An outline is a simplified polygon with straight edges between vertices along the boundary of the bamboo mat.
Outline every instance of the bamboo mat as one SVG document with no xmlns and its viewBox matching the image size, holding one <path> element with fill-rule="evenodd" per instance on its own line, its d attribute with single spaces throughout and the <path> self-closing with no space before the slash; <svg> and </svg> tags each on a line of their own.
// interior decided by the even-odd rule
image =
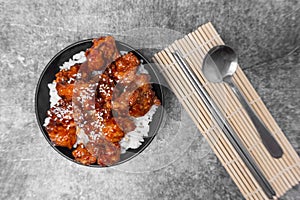
<svg viewBox="0 0 300 200">
<path fill-rule="evenodd" d="M 247 199 L 268 199 L 260 186 L 228 140 L 220 127 L 216 125 L 204 103 L 194 90 L 187 78 L 181 70 L 171 53 L 177 50 L 188 63 L 208 93 L 219 107 L 250 153 L 275 191 L 278 197 L 282 196 L 285 192 L 300 182 L 300 161 L 299 157 L 273 118 L 263 102 L 239 66 L 233 78 L 234 81 L 246 98 L 252 107 L 270 130 L 284 151 L 284 155 L 280 159 L 276 159 L 270 156 L 261 141 L 260 137 L 248 116 L 237 98 L 228 86 L 223 83 L 209 83 L 204 77 L 201 71 L 202 62 L 205 55 L 213 46 L 225 44 L 210 22 L 198 28 L 197 30 L 176 41 L 168 47 L 154 55 L 153 59 L 157 64 L 169 85 L 191 117 L 194 122 L 200 131 L 209 143 L 211 147 L 243 195 Z"/>
</svg>

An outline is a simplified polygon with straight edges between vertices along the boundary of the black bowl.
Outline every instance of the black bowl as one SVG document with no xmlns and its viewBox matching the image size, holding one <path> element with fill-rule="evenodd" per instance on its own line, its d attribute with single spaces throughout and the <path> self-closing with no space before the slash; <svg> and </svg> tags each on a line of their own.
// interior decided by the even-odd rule
<svg viewBox="0 0 300 200">
<path fill-rule="evenodd" d="M 47 111 L 50 107 L 50 100 L 48 84 L 52 82 L 55 78 L 55 74 L 60 70 L 59 68 L 62 64 L 70 59 L 74 55 L 91 47 L 93 43 L 92 40 L 94 39 L 88 39 L 81 41 L 77 42 L 67 47 L 55 55 L 47 65 L 43 71 L 39 79 L 36 90 L 35 101 L 35 107 L 36 117 L 40 128 L 43 134 L 50 145 L 59 153 L 66 158 L 76 163 L 81 164 L 73 159 L 72 152 L 75 149 L 69 149 L 65 147 L 56 146 L 52 143 L 44 126 L 43 126 L 45 118 L 47 117 Z M 163 115 L 163 110 L 161 105 L 157 110 L 153 117 L 152 121 L 150 124 L 150 129 L 147 138 L 144 138 L 144 141 L 141 146 L 137 149 L 128 149 L 125 153 L 121 154 L 120 160 L 115 165 L 123 163 L 129 160 L 137 155 L 143 151 L 151 142 L 157 133 L 162 121 Z M 126 44 L 118 41 L 115 42 L 119 51 L 123 51 L 132 52 L 141 60 L 144 65 L 145 69 L 147 69 L 151 77 L 151 82 L 156 83 L 151 85 L 158 98 L 163 102 L 163 94 L 158 71 L 154 67 L 142 54 L 133 48 Z M 90 165 L 88 166 L 97 167 L 102 167 L 94 163 L 94 165 Z"/>
</svg>

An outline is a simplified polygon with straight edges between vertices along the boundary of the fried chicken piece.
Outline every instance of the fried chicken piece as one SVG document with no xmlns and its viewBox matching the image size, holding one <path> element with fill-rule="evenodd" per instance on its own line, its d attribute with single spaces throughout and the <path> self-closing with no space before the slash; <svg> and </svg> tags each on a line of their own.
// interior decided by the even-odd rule
<svg viewBox="0 0 300 200">
<path fill-rule="evenodd" d="M 75 109 L 75 115 L 77 120 L 78 118 L 79 123 L 84 130 L 89 130 L 93 131 L 94 129 L 89 123 L 94 122 L 90 118 L 92 117 L 93 113 L 90 116 L 91 111 L 99 110 L 99 109 L 105 102 L 109 102 L 110 91 L 103 87 L 111 87 L 107 84 L 107 80 L 108 81 L 114 82 L 104 74 L 99 77 L 99 71 L 105 69 L 105 67 L 111 64 L 119 55 L 119 53 L 116 47 L 115 41 L 113 37 L 107 36 L 108 37 L 103 37 L 93 40 L 93 46 L 87 50 L 85 54 L 87 58 L 87 61 L 81 65 L 80 73 L 79 71 L 78 75 L 79 77 L 73 90 L 73 105 Z M 106 113 L 110 114 L 110 109 L 111 105 L 107 104 L 106 109 L 109 111 Z M 100 84 L 102 80 L 104 84 Z M 98 126 L 97 122 L 94 126 Z M 100 97 L 104 99 L 101 101 Z M 97 88 L 100 88 L 99 92 Z M 95 127 L 96 130 L 99 127 Z M 104 93 L 106 94 L 101 94 L 101 92 Z M 99 87 L 98 85 L 102 85 Z"/>
<path fill-rule="evenodd" d="M 95 108 L 95 94 L 97 87 L 97 83 L 88 83 L 81 81 L 77 81 L 74 85 L 72 98 L 73 104 L 77 109 L 81 109 L 83 111 L 94 110 Z"/>
<path fill-rule="evenodd" d="M 90 165 L 96 163 L 97 159 L 97 158 L 92 155 L 84 146 L 83 144 L 79 144 L 76 149 L 72 152 L 73 157 L 74 155 L 75 160 L 85 165 Z"/>
<path fill-rule="evenodd" d="M 60 71 L 55 75 L 56 77 L 56 78 L 55 82 L 58 83 L 64 83 L 70 81 L 74 82 L 74 81 L 76 78 L 77 73 L 80 67 L 80 64 L 76 64 L 72 66 L 71 65 L 70 69 L 64 69 Z"/>
<path fill-rule="evenodd" d="M 108 119 L 112 117 L 111 108 L 112 110 L 111 100 L 113 96 L 113 92 L 117 91 L 116 90 L 114 80 L 105 72 L 99 76 L 99 81 L 98 86 L 96 92 L 96 100 L 95 98 L 96 103 L 95 107 L 97 111 L 97 112 L 102 113 L 102 117 L 105 119 Z"/>
<path fill-rule="evenodd" d="M 125 89 L 126 89 L 123 93 L 118 96 L 114 96 L 113 101 L 113 110 L 121 116 L 132 116 L 137 117 L 142 116 L 147 113 L 153 104 L 154 102 L 155 95 L 154 90 L 153 92 L 150 83 L 149 85 L 150 77 L 150 76 L 146 74 L 135 74 L 133 80 L 135 81 L 129 82 L 131 83 L 125 85 Z M 157 100 L 156 103 L 158 103 Z"/>
<path fill-rule="evenodd" d="M 110 166 L 116 163 L 120 160 L 120 153 L 121 153 L 119 145 L 115 145 L 106 139 L 102 137 L 98 137 L 96 140 L 88 142 L 86 146 L 86 148 L 93 156 L 97 158 L 97 163 L 101 166 Z"/>
<path fill-rule="evenodd" d="M 70 149 L 72 148 L 76 141 L 76 128 L 72 114 L 72 105 L 68 102 L 64 101 L 65 100 L 59 100 L 57 104 L 51 108 L 50 109 L 47 113 L 47 114 L 49 118 L 49 122 L 46 127 L 50 140 L 56 145 L 66 147 Z"/>
<path fill-rule="evenodd" d="M 126 133 L 134 130 L 136 126 L 132 120 L 128 118 L 111 118 L 109 119 L 104 121 L 103 124 L 102 133 L 105 137 L 108 140 L 114 143 L 118 143 L 124 136 Z"/>
<path fill-rule="evenodd" d="M 120 55 L 116 46 L 114 38 L 111 36 L 105 36 L 107 37 L 102 37 L 93 40 L 93 46 L 87 50 L 85 54 L 87 58 L 88 70 L 91 71 L 95 71 L 102 70 L 109 65 L 116 59 L 120 56 Z"/>
<path fill-rule="evenodd" d="M 98 103 L 97 107 L 100 108 L 107 114 L 111 112 L 112 105 L 111 101 L 113 97 L 118 97 L 120 92 L 116 85 L 117 81 L 123 82 L 120 84 L 122 88 L 123 87 L 131 83 L 135 84 L 135 81 L 138 81 L 138 84 L 140 84 L 141 80 L 137 78 L 136 73 L 138 67 L 141 61 L 131 52 L 118 58 L 117 60 L 107 67 L 103 74 L 100 75 L 98 88 L 96 98 L 97 103 Z M 124 111 L 127 104 L 128 105 L 127 101 L 128 99 L 127 94 L 119 98 L 119 100 L 123 107 Z M 140 76 L 147 80 L 143 82 L 148 82 L 148 77 Z"/>
<path fill-rule="evenodd" d="M 152 89 L 151 85 L 150 84 L 146 84 L 140 87 L 136 90 L 134 92 L 129 99 L 129 105 L 130 107 L 129 112 L 130 116 L 136 117 L 140 117 L 145 115 L 155 103 L 155 105 L 160 105 L 160 100 L 155 96 L 155 92 Z"/>
<path fill-rule="evenodd" d="M 68 101 L 71 101 L 72 100 L 73 92 L 74 84 L 63 84 L 59 83 L 56 85 L 56 89 L 59 96 L 64 99 Z"/>
<path fill-rule="evenodd" d="M 56 85 L 56 89 L 59 96 L 67 101 L 71 101 L 72 100 L 74 84 L 77 75 L 78 69 L 79 71 L 80 65 L 78 64 L 73 65 L 75 66 L 71 66 L 69 70 L 64 69 L 56 74 L 56 81 L 55 79 Z"/>
<path fill-rule="evenodd" d="M 49 138 L 55 145 L 70 148 L 68 149 L 72 149 L 72 146 L 75 144 L 76 140 L 76 128 L 74 127 L 70 127 L 69 130 L 64 126 L 60 124 L 61 125 L 52 126 L 51 130 L 48 129 Z"/>
<path fill-rule="evenodd" d="M 132 81 L 133 81 L 132 76 L 132 75 L 136 73 L 137 69 L 140 64 L 140 60 L 131 52 L 128 53 L 120 57 L 110 66 L 112 73 L 113 78 L 117 81 L 121 79 L 123 83 L 128 83 Z"/>
<path fill-rule="evenodd" d="M 113 94 L 114 86 L 115 88 L 114 80 L 109 77 L 106 73 L 104 73 L 100 75 L 99 80 L 98 87 L 96 93 L 97 91 L 97 96 L 95 96 L 99 99 L 99 103 L 102 104 L 106 102 L 111 101 Z"/>
<path fill-rule="evenodd" d="M 132 131 L 136 128 L 136 126 L 134 122 L 131 118 L 127 117 L 115 117 L 115 120 L 117 124 L 120 128 L 125 134 Z"/>
<path fill-rule="evenodd" d="M 130 108 L 129 103 L 129 99 L 130 97 L 133 93 L 133 91 L 126 91 L 128 90 L 124 91 L 118 96 L 116 94 L 113 99 L 111 104 L 112 106 L 112 111 L 118 116 L 125 116 L 129 117 L 129 110 Z"/>
</svg>

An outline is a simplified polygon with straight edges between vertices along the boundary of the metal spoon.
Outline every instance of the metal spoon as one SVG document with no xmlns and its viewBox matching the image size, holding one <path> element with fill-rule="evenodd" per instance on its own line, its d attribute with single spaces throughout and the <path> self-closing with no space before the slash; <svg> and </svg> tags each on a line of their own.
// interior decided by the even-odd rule
<svg viewBox="0 0 300 200">
<path fill-rule="evenodd" d="M 282 157 L 283 153 L 282 149 L 270 132 L 263 123 L 258 117 L 254 111 L 249 105 L 247 101 L 232 80 L 232 77 L 236 70 L 238 66 L 237 56 L 233 49 L 228 46 L 222 45 L 213 48 L 208 52 L 203 61 L 203 65 L 202 70 L 204 75 L 209 81 L 214 82 L 226 82 L 232 89 L 236 95 L 247 112 L 258 132 L 261 138 L 264 145 L 269 152 L 274 158 L 278 158 Z"/>
</svg>

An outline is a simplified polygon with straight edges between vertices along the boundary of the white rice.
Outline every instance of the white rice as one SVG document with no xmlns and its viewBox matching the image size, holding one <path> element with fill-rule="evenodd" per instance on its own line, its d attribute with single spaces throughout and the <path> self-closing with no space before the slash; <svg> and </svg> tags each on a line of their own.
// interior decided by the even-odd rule
<svg viewBox="0 0 300 200">
<path fill-rule="evenodd" d="M 150 127 L 149 125 L 152 120 L 152 118 L 158 107 L 158 106 L 153 105 L 147 114 L 141 117 L 133 118 L 136 126 L 135 130 L 128 133 L 125 136 L 119 143 L 121 147 L 121 153 L 125 153 L 127 149 L 131 148 L 132 149 L 137 149 L 141 145 L 144 140 L 144 137 L 147 137 Z M 60 65 L 60 70 L 66 69 L 67 71 L 72 66 L 78 63 L 82 63 L 86 61 L 85 52 L 83 51 L 74 55 L 70 60 L 66 62 L 61 66 Z M 58 94 L 56 88 L 56 84 L 53 80 L 53 82 L 48 84 L 50 99 L 50 107 L 54 106 L 61 98 Z M 86 144 L 88 142 L 88 138 L 82 129 L 78 129 L 76 135 L 77 133 L 77 140 L 74 146 L 75 147 L 80 143 Z M 141 63 L 137 73 L 139 74 L 143 73 L 148 74 L 148 72 Z M 47 117 L 44 122 L 44 126 L 48 125 L 50 119 L 51 118 Z M 121 55 L 128 53 L 121 50 Z"/>
<path fill-rule="evenodd" d="M 53 80 L 53 82 L 48 84 L 50 98 L 50 107 L 53 107 L 61 98 L 58 94 L 56 88 L 56 84 Z"/>
<path fill-rule="evenodd" d="M 65 70 L 71 69 L 69 68 L 77 63 L 82 63 L 86 61 L 85 53 L 86 52 L 82 51 L 76 54 L 61 66 L 60 67 L 59 66 L 60 70 L 67 69 Z"/>
<path fill-rule="evenodd" d="M 147 137 L 150 127 L 149 125 L 152 120 L 152 118 L 156 111 L 158 107 L 159 106 L 153 105 L 151 108 L 144 116 L 140 117 L 134 118 L 135 126 L 136 124 L 136 129 L 126 134 L 119 143 L 120 143 L 121 148 L 121 152 L 124 153 L 128 148 L 134 149 L 138 148 L 144 141 L 144 137 Z"/>
<path fill-rule="evenodd" d="M 128 53 L 128 51 L 120 51 L 120 53 L 122 56 Z"/>
<path fill-rule="evenodd" d="M 143 64 L 140 64 L 140 65 L 137 71 L 137 74 L 149 74 L 149 73 L 145 68 Z"/>
</svg>

